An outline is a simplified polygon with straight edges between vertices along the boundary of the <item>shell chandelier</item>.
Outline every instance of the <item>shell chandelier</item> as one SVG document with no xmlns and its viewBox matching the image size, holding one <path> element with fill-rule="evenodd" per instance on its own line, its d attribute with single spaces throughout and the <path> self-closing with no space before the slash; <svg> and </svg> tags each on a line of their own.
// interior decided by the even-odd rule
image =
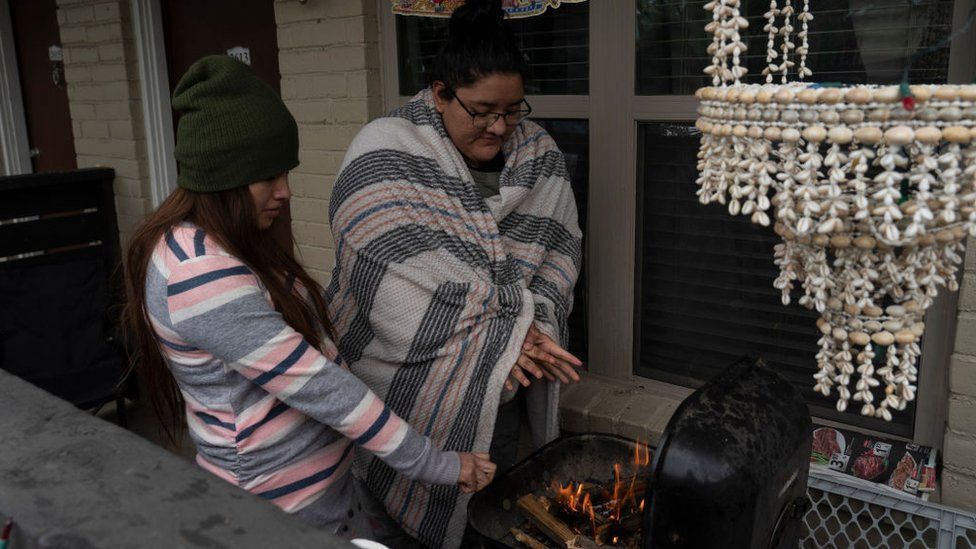
<svg viewBox="0 0 976 549">
<path fill-rule="evenodd" d="M 746 48 L 740 36 L 749 23 L 739 12 L 740 0 L 713 0 L 704 6 L 713 15 L 705 30 L 715 36 L 707 51 L 714 57 L 706 70 L 714 85 L 698 90 L 701 139 L 697 196 L 703 204 L 717 202 L 727 206 L 730 214 L 747 216 L 755 223 L 773 227 L 783 241 L 775 246 L 775 263 L 781 271 L 773 286 L 781 290 L 784 306 L 796 284 L 804 290 L 799 304 L 819 311 L 820 346 L 814 390 L 828 397 L 836 390 L 838 412 L 859 404 L 861 414 L 889 420 L 915 398 L 924 313 L 942 285 L 957 291 L 956 267 L 962 260 L 966 235 L 976 231 L 976 86 L 918 85 L 829 87 L 802 81 L 813 74 L 807 66 L 809 1 L 772 0 L 765 16 L 768 39 L 764 86 L 739 83 L 747 71 L 739 61 Z"/>
</svg>

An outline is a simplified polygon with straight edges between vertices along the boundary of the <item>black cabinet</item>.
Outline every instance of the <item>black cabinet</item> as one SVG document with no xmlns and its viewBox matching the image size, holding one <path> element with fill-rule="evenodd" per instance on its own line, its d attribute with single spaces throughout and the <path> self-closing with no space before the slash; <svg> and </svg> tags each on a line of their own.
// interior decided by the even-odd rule
<svg viewBox="0 0 976 549">
<path fill-rule="evenodd" d="M 111 400 L 120 402 L 127 360 L 117 338 L 120 298 L 120 253 L 113 189 L 114 169 L 86 169 L 68 172 L 35 174 L 0 178 L 0 367 L 80 407 L 94 407 Z"/>
</svg>

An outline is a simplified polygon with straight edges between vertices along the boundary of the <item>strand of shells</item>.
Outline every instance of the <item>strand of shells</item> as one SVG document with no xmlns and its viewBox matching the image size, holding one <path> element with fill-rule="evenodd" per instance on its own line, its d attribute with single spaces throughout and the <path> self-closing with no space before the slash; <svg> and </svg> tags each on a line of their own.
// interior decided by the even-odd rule
<svg viewBox="0 0 976 549">
<path fill-rule="evenodd" d="M 911 86 L 918 108 L 907 110 L 901 105 L 899 87 L 820 88 L 803 83 L 704 87 L 696 94 L 701 101 L 697 126 L 703 133 L 699 155 L 698 199 L 704 204 L 716 202 L 726 205 L 731 215 L 745 215 L 758 225 L 772 225 L 784 241 L 774 249 L 780 275 L 774 283 L 786 305 L 795 286 L 803 290 L 799 303 L 821 313 L 817 324 L 822 333 L 814 390 L 828 396 L 836 389 L 838 411 L 846 411 L 852 400 L 860 404 L 862 414 L 890 420 L 894 411 L 903 410 L 915 396 L 924 314 L 942 285 L 955 292 L 957 266 L 962 260 L 966 235 L 976 235 L 976 86 Z"/>
<path fill-rule="evenodd" d="M 712 56 L 712 64 L 703 71 L 712 77 L 713 84 L 717 86 L 726 82 L 733 82 L 738 83 L 747 72 L 746 68 L 740 64 L 740 57 L 747 49 L 746 45 L 741 38 L 740 31 L 744 31 L 749 25 L 747 19 L 740 14 L 740 0 L 712 0 L 705 5 L 705 10 L 712 12 L 712 21 L 705 26 L 705 31 L 713 34 L 713 40 L 706 50 Z M 731 58 L 731 67 L 728 63 Z"/>
<path fill-rule="evenodd" d="M 796 13 L 792 0 L 784 0 L 781 8 L 776 0 L 770 0 L 770 7 L 763 17 L 767 22 L 763 29 L 767 34 L 767 65 L 763 70 L 767 83 L 773 83 L 774 74 L 781 74 L 782 83 L 787 83 L 790 70 L 795 68 L 799 81 L 813 72 L 805 65 L 809 49 L 808 40 L 808 26 L 813 17 L 810 11 L 809 0 L 804 0 L 800 12 Z M 740 55 L 746 51 L 746 45 L 741 39 L 740 32 L 748 28 L 749 22 L 740 13 L 741 0 L 713 0 L 703 5 L 706 11 L 711 13 L 711 22 L 706 25 L 705 30 L 713 35 L 713 41 L 706 50 L 712 57 L 712 64 L 703 71 L 711 77 L 715 86 L 727 83 L 739 84 L 748 71 L 740 63 Z M 796 36 L 801 42 L 800 47 L 793 42 L 794 20 L 800 24 L 801 30 Z M 791 55 L 799 60 L 791 59 Z"/>
</svg>

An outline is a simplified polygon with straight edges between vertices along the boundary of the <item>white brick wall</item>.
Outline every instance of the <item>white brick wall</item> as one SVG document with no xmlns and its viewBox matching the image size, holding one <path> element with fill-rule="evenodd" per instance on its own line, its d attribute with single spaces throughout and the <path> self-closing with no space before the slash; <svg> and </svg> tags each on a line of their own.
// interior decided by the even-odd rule
<svg viewBox="0 0 976 549">
<path fill-rule="evenodd" d="M 275 6 L 278 39 L 282 97 L 300 125 L 300 166 L 290 174 L 290 183 L 294 195 L 291 206 L 292 227 L 302 262 L 316 279 L 324 284 L 328 281 L 335 258 L 335 246 L 328 223 L 328 203 L 335 177 L 348 145 L 364 124 L 382 113 L 379 83 L 378 27 L 375 0 L 309 0 L 303 4 L 296 0 L 277 0 Z"/>
<path fill-rule="evenodd" d="M 944 448 L 943 503 L 976 512 L 976 248 L 976 240 L 971 238 L 967 243 L 967 251 L 963 279 L 960 290 L 955 347 L 949 366 L 948 416 Z"/>
<path fill-rule="evenodd" d="M 136 49 L 133 41 L 129 0 L 58 0 L 58 18 L 64 51 L 65 71 L 78 167 L 106 166 L 116 169 L 115 189 L 120 235 L 124 245 L 132 231 L 151 209 L 140 98 Z"/>
</svg>

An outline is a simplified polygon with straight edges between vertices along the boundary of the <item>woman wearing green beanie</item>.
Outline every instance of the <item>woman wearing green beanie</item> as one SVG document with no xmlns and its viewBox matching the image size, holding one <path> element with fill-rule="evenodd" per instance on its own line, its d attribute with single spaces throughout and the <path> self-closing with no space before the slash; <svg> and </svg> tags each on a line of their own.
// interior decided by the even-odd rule
<svg viewBox="0 0 976 549">
<path fill-rule="evenodd" d="M 177 132 L 178 187 L 135 233 L 127 250 L 125 321 L 152 404 L 172 442 L 180 441 L 184 424 L 197 448 L 197 464 L 214 474 L 338 535 L 371 537 L 358 506 L 350 471 L 354 444 L 372 452 L 394 471 L 425 483 L 457 485 L 464 491 L 478 490 L 490 481 L 495 469 L 485 454 L 446 452 L 433 447 L 429 438 L 415 432 L 349 371 L 334 344 L 321 288 L 269 232 L 290 196 L 286 173 L 298 165 L 298 126 L 276 93 L 242 64 L 226 56 L 210 56 L 192 65 L 174 91 L 173 107 L 182 114 Z"/>
</svg>

